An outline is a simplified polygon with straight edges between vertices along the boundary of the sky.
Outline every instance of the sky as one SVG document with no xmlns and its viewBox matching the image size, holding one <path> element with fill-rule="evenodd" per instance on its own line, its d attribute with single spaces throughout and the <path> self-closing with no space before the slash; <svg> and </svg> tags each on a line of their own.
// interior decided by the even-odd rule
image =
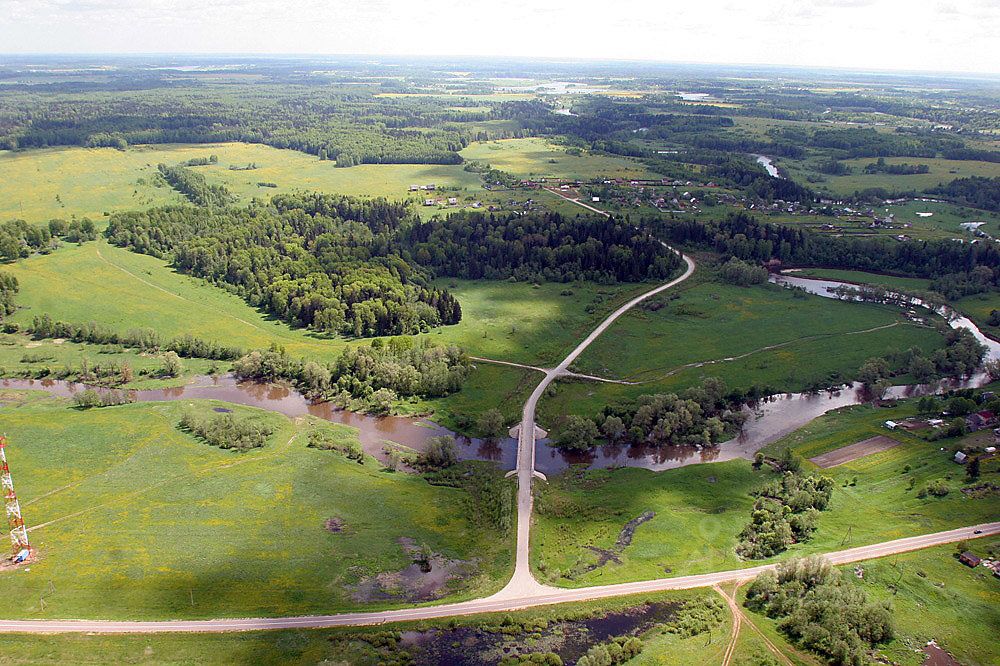
<svg viewBox="0 0 1000 666">
<path fill-rule="evenodd" d="M 1000 73 L 1000 0 L 402 0 L 0 0 L 0 53 L 207 53 L 444 55 L 510 56 L 842 67 L 858 69 Z"/>
</svg>

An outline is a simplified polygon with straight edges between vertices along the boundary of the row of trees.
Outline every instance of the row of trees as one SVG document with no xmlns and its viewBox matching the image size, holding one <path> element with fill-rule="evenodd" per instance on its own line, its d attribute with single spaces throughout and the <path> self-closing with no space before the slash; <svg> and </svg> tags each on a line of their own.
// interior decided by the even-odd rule
<svg viewBox="0 0 1000 666">
<path fill-rule="evenodd" d="M 929 165 L 925 164 L 909 164 L 905 163 L 895 164 L 887 164 L 882 156 L 876 162 L 867 164 L 864 169 L 864 174 L 875 174 L 882 173 L 892 175 L 907 175 L 924 174 L 929 173 Z"/>
<path fill-rule="evenodd" d="M 9 108 L 0 103 L 0 150 L 69 145 L 126 149 L 129 145 L 155 143 L 215 143 L 237 141 L 266 144 L 278 148 L 290 148 L 336 161 L 337 166 L 377 163 L 458 164 L 462 159 L 458 152 L 480 134 L 493 139 L 491 132 L 455 124 L 496 119 L 509 115 L 511 110 L 468 114 L 455 111 L 447 101 L 431 97 L 413 98 L 375 97 L 371 90 L 289 86 L 259 83 L 249 88 L 232 87 L 222 94 L 215 88 L 164 86 L 109 96 L 83 93 L 53 98 L 35 95 L 11 99 Z"/>
<path fill-rule="evenodd" d="M 600 416 L 592 419 L 576 416 L 565 417 L 557 429 L 554 440 L 557 447 L 567 450 L 587 450 L 594 447 L 598 439 L 602 438 L 612 443 L 661 446 L 680 445 L 713 446 L 728 432 L 741 428 L 747 417 L 741 408 L 742 404 L 729 392 L 721 379 L 709 377 L 699 386 L 691 387 L 682 394 L 649 394 L 640 396 L 635 403 L 619 406 L 606 406 Z"/>
<path fill-rule="evenodd" d="M 182 357 L 211 359 L 216 360 L 234 360 L 244 355 L 245 351 L 240 348 L 202 339 L 190 334 L 184 334 L 166 340 L 152 328 L 133 329 L 120 333 L 92 322 L 77 324 L 53 320 L 48 313 L 34 316 L 28 332 L 38 339 L 64 338 L 72 341 L 103 345 L 119 345 L 147 352 L 170 351 Z"/>
<path fill-rule="evenodd" d="M 217 184 L 209 184 L 203 175 L 182 165 L 170 166 L 160 163 L 157 168 L 161 177 L 174 189 L 186 197 L 193 203 L 200 206 L 224 206 L 233 202 L 234 198 L 225 186 Z"/>
<path fill-rule="evenodd" d="M 312 398 L 365 399 L 375 411 L 387 411 L 398 397 L 414 396 L 435 397 L 447 395 L 458 390 L 470 370 L 470 364 L 464 352 L 453 346 L 441 346 L 424 339 L 418 340 L 408 337 L 373 339 L 370 345 L 356 345 L 345 348 L 333 362 L 324 363 L 291 358 L 284 349 L 275 346 L 265 351 L 254 351 L 235 362 L 234 371 L 239 378 L 268 382 L 280 380 L 290 381 Z"/>
<path fill-rule="evenodd" d="M 654 227 L 660 236 L 678 242 L 710 248 L 725 256 L 733 256 L 746 261 L 765 262 L 776 259 L 785 264 L 839 268 L 933 278 L 955 273 L 967 272 L 984 265 L 996 271 L 1000 268 L 1000 250 L 992 243 L 962 244 L 949 241 L 914 241 L 902 243 L 886 238 L 865 238 L 837 237 L 812 233 L 806 230 L 763 222 L 743 211 L 730 214 L 719 222 L 700 222 L 692 220 L 649 220 L 644 222 Z"/>
<path fill-rule="evenodd" d="M 992 211 L 1000 211 L 1000 177 L 989 178 L 976 176 L 954 179 L 948 184 L 929 189 L 929 193 L 943 196 L 958 203 L 976 208 Z"/>
</svg>

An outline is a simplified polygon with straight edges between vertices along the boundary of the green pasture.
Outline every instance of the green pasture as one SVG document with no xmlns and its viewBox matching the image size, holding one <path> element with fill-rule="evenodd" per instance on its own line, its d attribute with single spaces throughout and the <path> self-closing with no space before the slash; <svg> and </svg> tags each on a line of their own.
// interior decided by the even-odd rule
<svg viewBox="0 0 1000 666">
<path fill-rule="evenodd" d="M 39 255 L 7 265 L 3 269 L 19 279 L 18 310 L 9 320 L 28 326 L 34 316 L 46 313 L 58 320 L 82 323 L 92 321 L 117 331 L 150 326 L 166 337 L 187 333 L 251 349 L 267 347 L 273 342 L 283 345 L 292 355 L 331 359 L 348 342 L 343 338 L 324 336 L 302 329 L 294 329 L 248 306 L 243 300 L 200 279 L 178 273 L 161 260 L 121 249 L 102 240 L 81 245 L 68 245 L 48 255 Z M 521 282 L 440 279 L 437 284 L 454 291 L 463 308 L 463 320 L 457 325 L 434 329 L 425 336 L 440 343 L 461 345 L 472 355 L 531 364 L 554 364 L 607 313 L 642 286 L 633 284 L 605 286 L 588 283 L 546 283 L 537 286 Z M 592 305 L 594 313 L 585 312 Z"/>
<path fill-rule="evenodd" d="M 127 363 L 133 372 L 134 379 L 124 386 L 134 389 L 149 389 L 186 383 L 192 376 L 208 374 L 213 369 L 222 370 L 228 367 L 228 363 L 203 359 L 182 359 L 183 373 L 177 378 L 162 377 L 163 357 L 159 354 L 142 353 L 111 345 L 95 345 L 62 340 L 35 340 L 23 334 L 0 334 L 0 377 L 16 377 L 29 379 L 56 376 L 75 381 L 79 379 L 79 373 L 85 362 L 91 370 L 97 366 L 121 365 Z"/>
<path fill-rule="evenodd" d="M 145 619 L 236 617 L 321 613 L 402 603 L 390 600 L 365 603 L 352 599 L 351 586 L 367 576 L 401 570 L 412 562 L 397 540 L 406 536 L 445 556 L 475 562 L 475 574 L 449 596 L 477 597 L 497 589 L 510 567 L 510 540 L 472 520 L 465 491 L 430 485 L 419 476 L 385 472 L 377 461 L 352 462 L 335 452 L 306 448 L 309 428 L 326 428 L 346 444 L 357 438 L 352 429 L 310 419 L 292 421 L 278 414 L 212 401 L 142 403 L 80 412 L 66 401 L 6 391 L 1 411 L 23 511 L 38 558 L 30 567 L 0 572 L 0 615 L 9 618 L 72 618 Z M 241 454 L 217 449 L 180 431 L 176 426 L 184 409 L 232 409 L 238 417 L 267 422 L 275 430 L 265 447 Z M 323 525 L 331 516 L 343 520 L 344 532 L 332 533 Z"/>
<path fill-rule="evenodd" d="M 569 155 L 564 147 L 555 145 L 543 138 L 525 138 L 472 143 L 460 152 L 465 159 L 489 163 L 495 168 L 523 177 L 544 177 L 587 180 L 597 178 L 659 178 L 646 169 L 642 163 L 635 159 L 585 153 L 577 156 Z"/>
<path fill-rule="evenodd" d="M 844 160 L 844 164 L 852 169 L 852 173 L 844 176 L 835 176 L 825 175 L 825 182 L 820 185 L 834 194 L 848 195 L 861 190 L 872 188 L 884 188 L 890 191 L 920 191 L 947 183 L 954 179 L 975 176 L 991 178 L 1000 176 L 1000 164 L 989 162 L 913 157 L 886 157 L 885 161 L 887 165 L 902 164 L 926 164 L 930 168 L 927 174 L 897 175 L 883 173 L 865 174 L 864 170 L 867 165 L 876 162 L 876 158 L 863 158 Z"/>
<path fill-rule="evenodd" d="M 749 492 L 776 474 L 767 467 L 753 472 L 748 461 L 737 461 L 694 465 L 656 473 L 634 467 L 612 470 L 570 470 L 539 486 L 532 545 L 534 566 L 539 578 L 554 585 L 575 587 L 708 572 L 757 564 L 740 560 L 735 553 L 738 533 L 748 521 L 753 500 Z M 836 483 L 830 507 L 819 516 L 818 527 L 810 541 L 794 545 L 776 559 L 819 552 L 825 552 L 1000 519 L 1000 508 L 992 498 L 970 499 L 961 492 L 965 469 L 953 462 L 949 450 L 941 451 L 942 442 L 930 442 L 896 431 L 902 446 L 819 472 L 833 478 Z M 853 407 L 823 416 L 766 449 L 774 454 L 789 446 L 804 459 L 886 432 L 882 424 L 887 419 L 901 419 L 915 413 L 913 402 L 904 402 L 894 408 Z M 625 523 L 646 511 L 656 512 L 655 518 L 637 527 L 632 544 L 619 554 L 621 564 L 611 562 L 589 573 L 583 569 L 598 558 L 589 547 L 610 548 Z M 952 490 L 946 497 L 917 498 L 919 488 L 939 478 Z"/>
<path fill-rule="evenodd" d="M 380 196 L 392 199 L 423 199 L 418 194 L 408 192 L 409 186 L 431 184 L 454 190 L 481 189 L 479 175 L 464 171 L 460 165 L 364 165 L 343 169 L 304 153 L 254 144 L 225 143 L 221 144 L 178 144 L 135 146 L 123 151 L 110 148 L 54 148 L 18 152 L 0 151 L 0 220 L 19 218 L 32 222 L 42 222 L 55 217 L 88 216 L 99 222 L 107 212 L 138 209 L 183 202 L 183 198 L 166 185 L 157 186 L 157 163 L 176 164 L 195 158 L 217 155 L 218 163 L 194 168 L 210 182 L 225 184 L 243 204 L 255 197 L 266 199 L 277 193 L 308 190 L 363 196 Z M 251 163 L 258 165 L 255 170 L 230 170 L 229 166 L 245 166 Z M 277 184 L 277 188 L 258 186 L 261 182 Z"/>
<path fill-rule="evenodd" d="M 330 359 L 344 346 L 342 340 L 322 338 L 302 329 L 293 329 L 256 311 L 239 298 L 200 279 L 176 273 L 161 260 L 112 246 L 101 240 L 77 246 L 68 245 L 51 254 L 31 257 L 3 267 L 20 281 L 20 291 L 17 300 L 21 309 L 9 319 L 27 326 L 34 316 L 47 313 L 54 319 L 77 323 L 94 322 L 117 331 L 148 327 L 167 337 L 188 333 L 205 339 L 250 348 L 266 348 L 273 342 L 283 345 L 293 355 Z"/>
<path fill-rule="evenodd" d="M 907 322 L 896 308 L 838 301 L 806 295 L 770 285 L 745 288 L 710 282 L 694 281 L 690 287 L 680 287 L 677 298 L 661 297 L 664 306 L 657 310 L 638 308 L 620 318 L 579 357 L 573 368 L 589 374 L 639 383 L 635 385 L 563 381 L 539 405 L 543 422 L 565 413 L 597 414 L 604 405 L 633 400 L 643 393 L 679 391 L 711 376 L 723 378 L 729 386 L 746 388 L 756 383 L 787 391 L 802 390 L 811 384 L 849 378 L 867 358 L 916 346 L 929 352 L 943 345 L 943 339 L 935 330 Z"/>
</svg>

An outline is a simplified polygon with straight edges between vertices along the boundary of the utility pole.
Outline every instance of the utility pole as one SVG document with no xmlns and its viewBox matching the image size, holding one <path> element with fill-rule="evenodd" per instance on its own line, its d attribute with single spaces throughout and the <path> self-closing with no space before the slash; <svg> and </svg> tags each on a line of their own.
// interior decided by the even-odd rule
<svg viewBox="0 0 1000 666">
<path fill-rule="evenodd" d="M 3 496 L 12 549 L 12 557 L 17 557 L 22 550 L 30 550 L 30 546 L 27 533 L 17 498 L 5 453 L 7 443 L 5 435 L 0 435 L 0 490 Z"/>
</svg>

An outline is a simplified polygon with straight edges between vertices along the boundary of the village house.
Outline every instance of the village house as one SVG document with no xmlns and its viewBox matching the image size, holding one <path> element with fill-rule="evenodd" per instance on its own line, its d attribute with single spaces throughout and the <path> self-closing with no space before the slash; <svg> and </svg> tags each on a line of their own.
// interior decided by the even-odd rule
<svg viewBox="0 0 1000 666">
<path fill-rule="evenodd" d="M 970 432 L 974 432 L 986 427 L 992 423 L 995 417 L 992 411 L 986 410 L 982 410 L 982 411 L 971 414 L 966 417 L 966 424 Z"/>
<path fill-rule="evenodd" d="M 970 567 L 975 567 L 979 566 L 981 562 L 981 558 L 972 553 L 968 551 L 962 552 L 959 557 L 959 561 L 964 564 Z"/>
</svg>

